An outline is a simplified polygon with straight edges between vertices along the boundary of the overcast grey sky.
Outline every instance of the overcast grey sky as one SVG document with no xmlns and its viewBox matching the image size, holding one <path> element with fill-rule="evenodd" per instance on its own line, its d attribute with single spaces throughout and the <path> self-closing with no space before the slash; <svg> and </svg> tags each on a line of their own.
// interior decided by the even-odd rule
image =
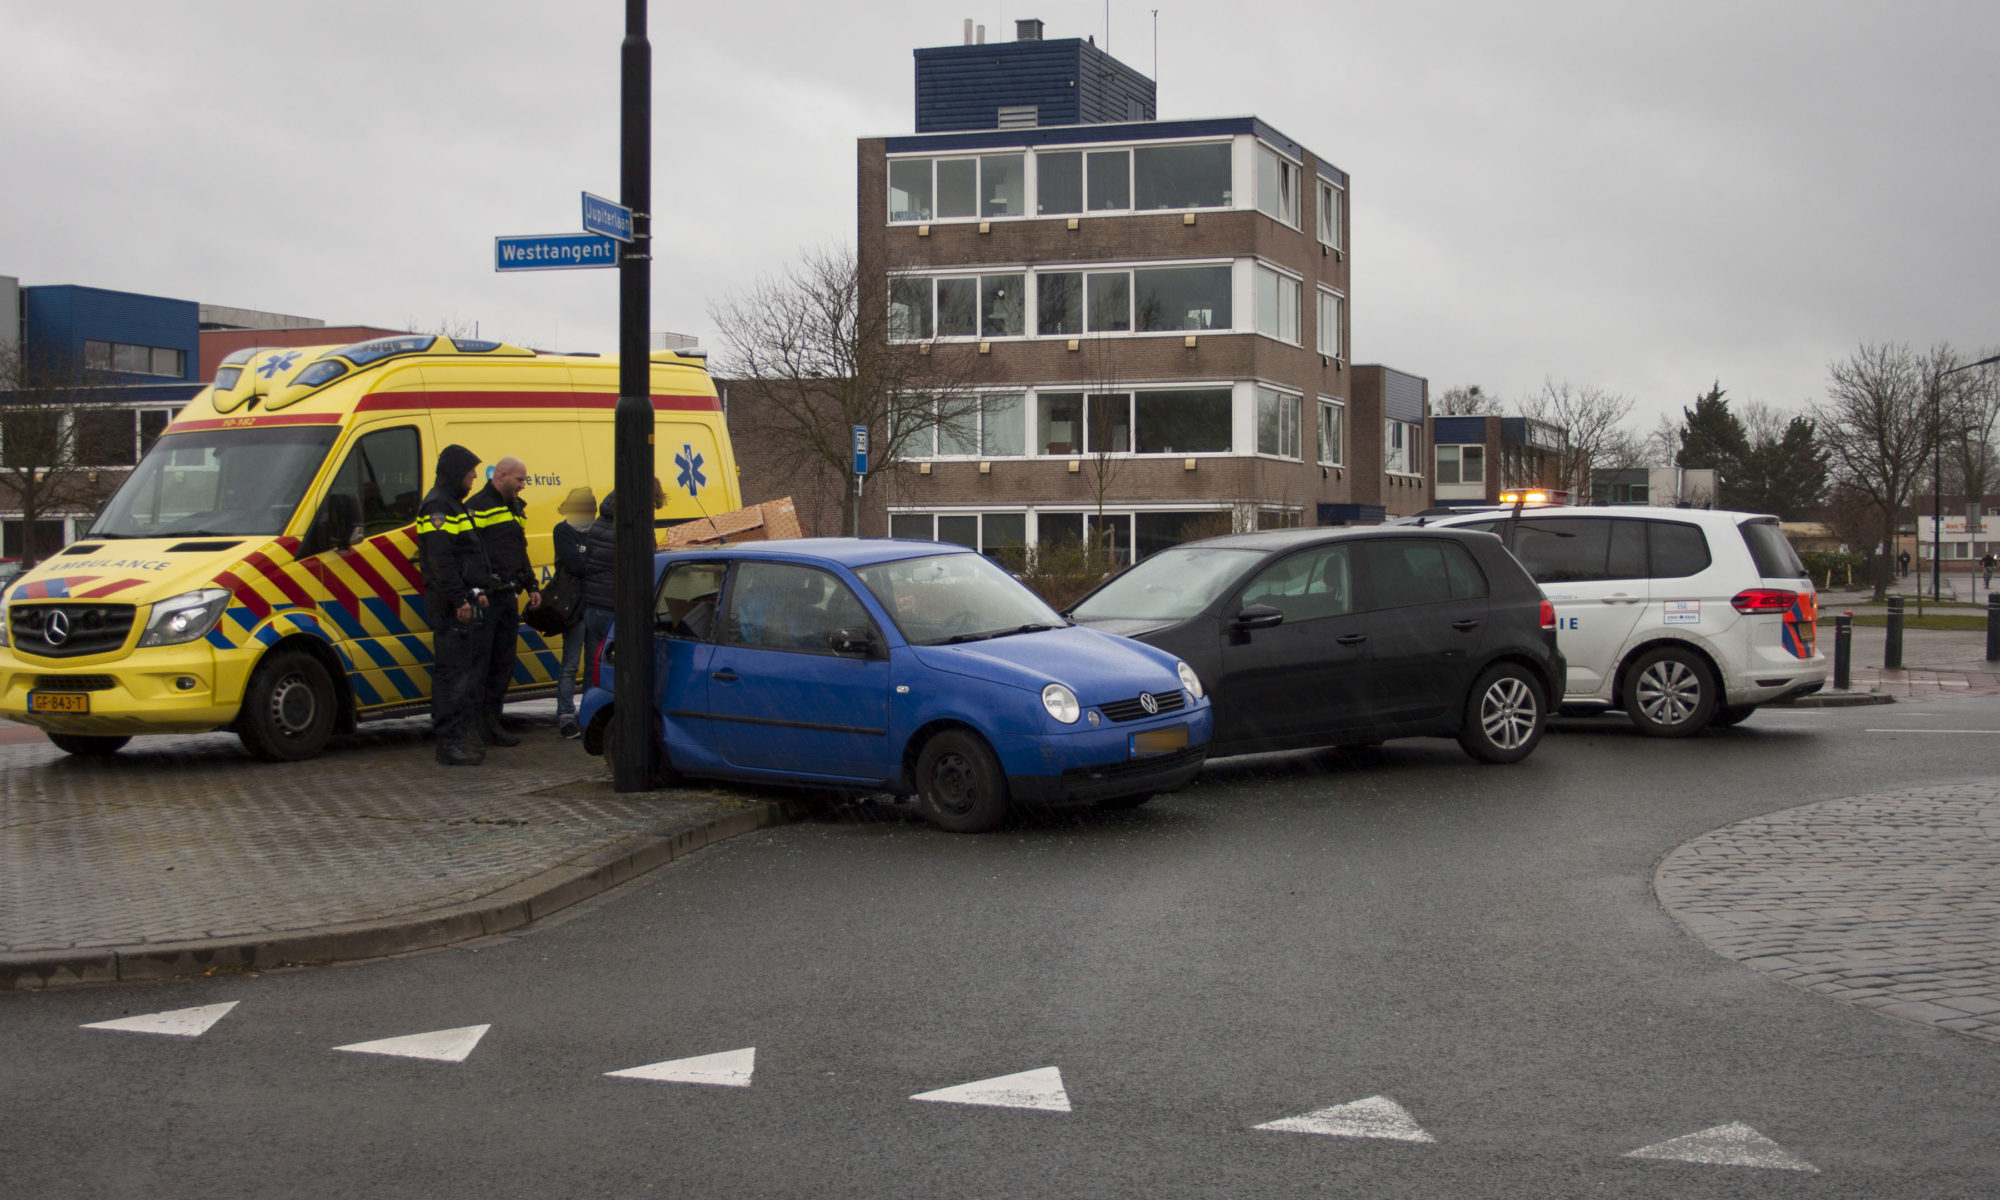
<svg viewBox="0 0 2000 1200">
<path fill-rule="evenodd" d="M 1144 72 L 1157 61 L 1162 118 L 1254 113 L 1352 174 L 1353 354 L 1429 377 L 1434 392 L 1474 382 L 1510 401 L 1554 377 L 1632 395 L 1640 433 L 1719 380 L 1732 397 L 1794 408 L 1823 395 L 1827 364 L 1865 341 L 2000 345 L 1995 218 L 2000 4 L 1984 1 L 1265 0 L 1247 5 L 1111 0 L 1109 49 Z M 561 349 L 615 350 L 615 271 L 494 274 L 493 235 L 575 230 L 581 189 L 617 196 L 619 0 L 351 0 L 328 4 L 279 0 L 0 0 L 0 271 L 28 284 L 79 283 L 359 323 L 478 321 L 483 334 Z M 712 337 L 709 302 L 787 264 L 803 246 L 853 241 L 855 138 L 912 130 L 913 48 L 958 43 L 964 16 L 1006 41 L 1017 17 L 1042 17 L 1050 38 L 1107 34 L 1105 3 L 655 2 L 655 327 Z"/>
</svg>

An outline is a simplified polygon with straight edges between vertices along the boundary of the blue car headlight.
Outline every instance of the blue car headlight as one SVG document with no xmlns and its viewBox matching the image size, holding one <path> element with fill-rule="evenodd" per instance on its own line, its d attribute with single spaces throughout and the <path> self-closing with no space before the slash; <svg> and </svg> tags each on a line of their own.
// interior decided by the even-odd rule
<svg viewBox="0 0 2000 1200">
<path fill-rule="evenodd" d="M 1050 683 L 1042 691 L 1041 696 L 1043 705 L 1051 717 L 1064 724 L 1073 724 L 1078 721 L 1081 715 L 1081 707 L 1074 693 L 1062 684 Z"/>
<path fill-rule="evenodd" d="M 208 588 L 178 595 L 154 604 L 139 646 L 156 646 L 177 644 L 192 641 L 207 635 L 213 628 L 222 614 L 231 595 L 227 589 Z"/>
<path fill-rule="evenodd" d="M 1179 678 L 1183 688 L 1187 690 L 1192 700 L 1200 700 L 1204 694 L 1203 688 L 1198 676 L 1190 666 L 1183 661 L 1177 661 L 1176 666 Z"/>
</svg>

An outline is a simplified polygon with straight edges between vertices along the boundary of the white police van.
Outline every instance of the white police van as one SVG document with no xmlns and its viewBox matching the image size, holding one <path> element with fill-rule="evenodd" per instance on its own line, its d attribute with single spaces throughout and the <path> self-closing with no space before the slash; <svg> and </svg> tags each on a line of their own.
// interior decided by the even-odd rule
<svg viewBox="0 0 2000 1200">
<path fill-rule="evenodd" d="M 1813 582 L 1772 516 L 1712 510 L 1633 508 L 1538 507 L 1427 518 L 1427 525 L 1487 531 L 1499 535 L 1538 583 L 1556 610 L 1559 645 L 1569 664 L 1563 706 L 1573 709 L 1622 708 L 1642 733 L 1671 738 L 1742 722 L 1759 706 L 1818 692 L 1824 685 L 1828 667 L 1816 641 L 1817 595 Z"/>
</svg>

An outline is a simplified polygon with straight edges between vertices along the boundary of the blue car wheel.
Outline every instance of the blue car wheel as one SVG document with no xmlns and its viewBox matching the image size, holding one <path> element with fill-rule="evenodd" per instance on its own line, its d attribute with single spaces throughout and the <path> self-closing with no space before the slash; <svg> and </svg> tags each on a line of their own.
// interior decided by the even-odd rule
<svg viewBox="0 0 2000 1200">
<path fill-rule="evenodd" d="M 915 783 L 927 819 L 940 828 L 954 833 L 979 833 L 998 828 L 1008 815 L 1008 797 L 1005 777 L 992 751 L 978 735 L 959 729 L 947 729 L 928 740 L 918 758 Z"/>
</svg>

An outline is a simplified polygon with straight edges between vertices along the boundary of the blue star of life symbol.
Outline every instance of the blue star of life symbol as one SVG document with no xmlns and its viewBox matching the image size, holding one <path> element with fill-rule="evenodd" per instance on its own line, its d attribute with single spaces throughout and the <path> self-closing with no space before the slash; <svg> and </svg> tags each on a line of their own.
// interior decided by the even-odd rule
<svg viewBox="0 0 2000 1200">
<path fill-rule="evenodd" d="M 288 351 L 269 359 L 258 368 L 259 375 L 268 380 L 289 369 L 301 356 L 301 351 Z"/>
<path fill-rule="evenodd" d="M 674 456 L 674 462 L 680 469 L 675 486 L 686 488 L 691 497 L 696 495 L 700 487 L 705 486 L 707 481 L 702 471 L 705 456 L 693 450 L 691 444 L 684 443 L 682 451 Z"/>
</svg>

